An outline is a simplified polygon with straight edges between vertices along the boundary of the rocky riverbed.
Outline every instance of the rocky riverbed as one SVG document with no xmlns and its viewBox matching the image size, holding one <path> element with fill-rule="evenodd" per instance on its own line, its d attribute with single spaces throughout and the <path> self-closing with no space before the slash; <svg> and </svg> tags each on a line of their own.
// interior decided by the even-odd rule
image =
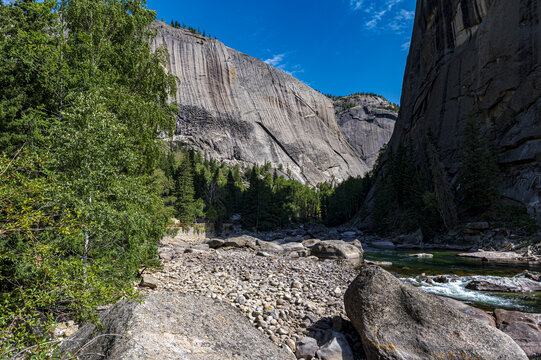
<svg viewBox="0 0 541 360">
<path fill-rule="evenodd" d="M 318 345 L 311 345 L 314 350 L 321 349 L 334 338 L 346 339 L 346 343 L 337 341 L 339 350 L 350 353 L 353 360 L 353 353 L 361 353 L 361 343 L 351 324 L 347 321 L 342 300 L 344 291 L 357 274 L 354 264 L 344 260 L 321 260 L 316 257 L 298 257 L 298 252 L 267 253 L 263 251 L 246 248 L 223 247 L 219 249 L 211 249 L 205 244 L 190 247 L 186 242 L 162 248 L 163 269 L 150 275 L 154 279 L 147 277 L 146 282 L 154 284 L 157 288 L 172 292 L 200 295 L 230 303 L 241 311 L 259 331 L 267 335 L 273 342 L 294 352 L 298 350 L 296 343 L 302 345 L 301 339 L 308 336 L 317 340 Z"/>
</svg>

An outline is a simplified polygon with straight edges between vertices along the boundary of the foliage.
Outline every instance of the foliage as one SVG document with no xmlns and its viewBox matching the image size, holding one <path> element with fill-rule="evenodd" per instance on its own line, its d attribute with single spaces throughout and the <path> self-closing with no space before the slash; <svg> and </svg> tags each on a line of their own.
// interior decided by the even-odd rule
<svg viewBox="0 0 541 360">
<path fill-rule="evenodd" d="M 213 222 L 218 232 L 224 223 L 236 214 L 240 215 L 244 227 L 258 231 L 267 231 L 290 225 L 292 223 L 323 222 L 329 225 L 339 225 L 351 219 L 359 209 L 370 187 L 371 175 L 361 178 L 351 178 L 336 186 L 333 181 L 311 186 L 292 179 L 287 179 L 282 175 L 278 175 L 278 171 L 282 166 L 272 171 L 270 163 L 259 166 L 255 165 L 248 169 L 241 169 L 239 165 L 229 165 L 209 158 L 192 150 L 181 149 L 163 156 L 161 174 L 171 174 L 171 179 L 161 183 L 179 183 L 182 177 L 193 177 L 193 196 L 183 197 L 183 210 L 194 206 L 198 209 L 196 215 L 186 219 L 182 218 L 183 213 L 178 207 L 175 211 L 176 216 L 183 222 L 192 223 L 198 219 Z M 175 171 L 179 165 L 167 159 L 180 159 L 191 159 L 191 175 Z M 175 199 L 182 195 L 176 194 Z"/>
<path fill-rule="evenodd" d="M 337 186 L 330 192 L 325 195 L 325 209 L 324 211 L 326 215 L 324 218 L 327 225 L 334 226 L 339 225 L 353 218 L 360 208 L 372 185 L 372 177 L 368 175 L 364 177 L 349 178 Z"/>
<path fill-rule="evenodd" d="M 175 28 L 178 29 L 184 29 L 188 31 L 193 34 L 202 35 L 200 36 L 206 37 L 210 39 L 214 39 L 213 38 L 210 34 L 206 34 L 205 30 L 201 31 L 200 28 L 194 28 L 183 23 L 182 24 L 176 20 L 171 20 L 170 26 Z M 218 37 L 214 37 L 215 41 Z"/>
<path fill-rule="evenodd" d="M 170 96 L 176 92 L 176 79 L 165 71 L 165 50 L 151 51 L 149 41 L 156 33 L 150 26 L 155 17 L 142 0 L 101 0 L 41 1 L 22 0 L 0 5 L 0 78 L 3 84 L 0 94 L 0 354 L 16 353 L 20 347 L 30 346 L 27 356 L 41 357 L 48 346 L 41 346 L 50 335 L 52 322 L 62 318 L 92 319 L 97 305 L 114 301 L 131 292 L 131 283 L 141 266 L 155 264 L 156 244 L 163 233 L 170 214 L 159 194 L 167 194 L 166 201 L 172 201 L 171 186 L 167 174 L 156 168 L 163 147 L 155 139 L 173 129 L 176 106 L 167 104 Z"/>
<path fill-rule="evenodd" d="M 482 136 L 479 125 L 474 119 L 470 119 L 466 124 L 463 133 L 461 148 L 462 152 L 461 154 L 458 175 L 458 192 L 459 208 L 462 216 L 472 216 L 486 212 L 498 202 L 499 196 L 497 189 L 499 171 L 493 151 L 485 137 Z"/>
<path fill-rule="evenodd" d="M 356 106 L 356 104 L 352 102 L 345 102 L 341 101 L 343 102 L 334 102 L 334 106 L 336 107 L 340 107 L 341 109 L 341 111 L 343 111 L 347 110 Z"/>
<path fill-rule="evenodd" d="M 395 153 L 391 147 L 387 152 L 388 162 L 386 169 L 386 177 L 380 181 L 375 194 L 374 212 L 371 214 L 377 231 L 386 231 L 398 228 L 403 232 L 412 232 L 422 228 L 424 235 L 431 235 L 440 229 L 442 221 L 438 211 L 438 207 L 436 195 L 429 185 L 428 177 L 421 168 L 416 166 L 416 154 L 411 143 L 406 147 L 401 145 Z M 379 169 L 382 157 L 380 156 L 375 169 Z"/>
</svg>

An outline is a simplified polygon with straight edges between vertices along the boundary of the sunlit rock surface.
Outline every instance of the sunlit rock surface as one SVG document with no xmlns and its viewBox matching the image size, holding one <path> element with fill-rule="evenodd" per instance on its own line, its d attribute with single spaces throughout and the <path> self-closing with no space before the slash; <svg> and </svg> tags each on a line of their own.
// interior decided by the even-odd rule
<svg viewBox="0 0 541 360">
<path fill-rule="evenodd" d="M 177 119 L 175 140 L 208 154 L 213 158 L 243 165 L 262 164 L 269 161 L 275 169 L 282 165 L 286 174 L 290 170 L 293 178 L 314 184 L 334 177 L 339 181 L 351 176 L 359 176 L 371 169 L 349 143 L 338 125 L 332 101 L 293 77 L 254 58 L 227 47 L 219 41 L 192 34 L 187 31 L 173 28 L 161 22 L 154 22 L 159 31 L 152 47 L 165 45 L 169 52 L 167 68 L 179 78 L 180 82 L 176 99 L 181 109 Z"/>
</svg>

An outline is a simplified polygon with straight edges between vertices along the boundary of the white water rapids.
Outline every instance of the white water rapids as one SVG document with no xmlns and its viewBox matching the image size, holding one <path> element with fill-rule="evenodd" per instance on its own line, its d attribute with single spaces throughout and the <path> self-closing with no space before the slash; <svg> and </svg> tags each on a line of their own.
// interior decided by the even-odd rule
<svg viewBox="0 0 541 360">
<path fill-rule="evenodd" d="M 480 291 L 472 290 L 466 288 L 467 284 L 474 279 L 493 278 L 489 276 L 467 276 L 463 277 L 453 276 L 449 276 L 449 282 L 444 283 L 440 283 L 433 281 L 436 276 L 429 276 L 420 280 L 413 278 L 402 278 L 401 280 L 408 282 L 418 287 L 427 292 L 456 299 L 465 302 L 483 304 L 496 308 L 504 308 L 528 311 L 528 307 L 511 298 L 506 298 L 493 293 L 489 293 Z M 426 281 L 429 279 L 433 280 L 430 282 Z"/>
</svg>

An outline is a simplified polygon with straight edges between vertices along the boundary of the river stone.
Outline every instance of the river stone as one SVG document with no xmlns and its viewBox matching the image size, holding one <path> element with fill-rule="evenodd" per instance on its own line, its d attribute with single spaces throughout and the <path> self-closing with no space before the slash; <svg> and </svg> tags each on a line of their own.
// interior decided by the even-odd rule
<svg viewBox="0 0 541 360">
<path fill-rule="evenodd" d="M 316 356 L 316 353 L 318 349 L 318 345 L 316 339 L 309 337 L 305 337 L 298 340 L 295 345 L 296 347 L 296 354 L 297 358 L 311 359 Z"/>
<path fill-rule="evenodd" d="M 281 245 L 271 242 L 258 239 L 257 241 L 256 239 L 256 245 L 259 249 L 263 250 L 272 251 L 282 251 L 284 250 Z"/>
<path fill-rule="evenodd" d="M 316 354 L 318 359 L 325 360 L 355 360 L 351 349 L 346 339 L 343 334 L 333 331 L 332 332 L 331 339 L 326 343 L 318 350 Z"/>
<path fill-rule="evenodd" d="M 433 254 L 425 253 L 419 253 L 415 254 L 408 254 L 408 257 L 423 258 L 433 258 L 434 256 Z"/>
<path fill-rule="evenodd" d="M 243 235 L 243 236 L 236 237 L 232 237 L 227 239 L 225 239 L 223 246 L 225 247 L 242 248 L 247 247 L 255 249 L 257 248 L 256 243 L 257 239 L 247 235 Z"/>
<path fill-rule="evenodd" d="M 284 244 L 281 245 L 284 251 L 292 252 L 295 251 L 301 251 L 306 250 L 302 243 L 292 242 Z"/>
<path fill-rule="evenodd" d="M 311 254 L 316 256 L 320 258 L 333 259 L 356 259 L 362 257 L 363 251 L 359 248 L 351 244 L 345 242 L 341 240 L 328 240 L 326 241 L 322 241 L 314 245 L 311 249 Z"/>
<path fill-rule="evenodd" d="M 205 242 L 207 243 L 210 248 L 215 249 L 222 247 L 224 245 L 225 241 L 221 239 L 211 239 Z"/>
<path fill-rule="evenodd" d="M 304 240 L 302 243 L 304 247 L 309 249 L 318 243 L 322 241 L 318 239 L 306 239 L 308 240 Z"/>
<path fill-rule="evenodd" d="M 398 245 L 396 246 L 399 248 L 406 248 L 404 249 L 411 248 L 419 248 L 422 246 L 423 240 L 423 234 L 421 229 L 419 229 L 413 233 L 404 235 L 399 235 L 395 240 L 395 241 Z"/>
<path fill-rule="evenodd" d="M 158 285 L 158 281 L 156 278 L 149 274 L 143 274 L 141 280 L 139 284 L 140 287 L 145 287 L 147 288 L 156 289 Z"/>
<path fill-rule="evenodd" d="M 469 282 L 466 286 L 467 289 L 474 290 L 483 291 L 506 292 L 521 293 L 541 291 L 541 283 L 527 278 L 510 278 L 502 277 L 498 278 L 486 277 L 485 278 L 475 279 Z"/>
<path fill-rule="evenodd" d="M 174 250 L 170 249 L 169 249 L 159 252 L 159 255 L 160 259 L 167 261 L 171 261 L 173 259 L 175 254 Z"/>
<path fill-rule="evenodd" d="M 510 252 L 488 251 L 476 251 L 478 252 L 465 253 L 461 253 L 457 255 L 461 257 L 475 258 L 483 260 L 492 261 L 522 261 L 524 260 L 522 255 L 514 252 Z"/>
<path fill-rule="evenodd" d="M 107 354 L 107 359 L 122 360 L 134 360 L 175 359 L 180 360 L 267 359 L 271 360 L 296 359 L 293 355 L 278 347 L 265 336 L 257 331 L 241 313 L 230 305 L 203 297 L 159 292 L 147 296 L 143 303 L 132 301 L 121 301 L 104 312 L 100 317 L 103 328 L 98 330 L 93 324 L 85 325 L 62 345 L 60 352 L 65 354 L 69 351 L 73 353 L 78 352 L 79 358 L 87 360 L 101 360 L 105 358 L 101 354 Z"/>
<path fill-rule="evenodd" d="M 530 357 L 541 356 L 541 314 L 533 314 L 514 311 L 509 311 L 501 309 L 496 309 L 494 312 L 496 318 L 496 322 L 499 329 L 509 335 L 525 352 Z"/>
<path fill-rule="evenodd" d="M 364 260 L 364 264 L 369 265 L 387 266 L 392 266 L 392 262 L 384 261 L 366 260 Z"/>
<path fill-rule="evenodd" d="M 449 306 L 440 298 L 401 281 L 386 271 L 376 266 L 366 266 L 348 288 L 344 297 L 346 312 L 359 334 L 368 360 L 415 360 L 451 358 L 462 359 L 527 360 L 526 354 L 511 338 L 497 329 L 479 321 L 472 321 L 472 318 Z"/>
</svg>

